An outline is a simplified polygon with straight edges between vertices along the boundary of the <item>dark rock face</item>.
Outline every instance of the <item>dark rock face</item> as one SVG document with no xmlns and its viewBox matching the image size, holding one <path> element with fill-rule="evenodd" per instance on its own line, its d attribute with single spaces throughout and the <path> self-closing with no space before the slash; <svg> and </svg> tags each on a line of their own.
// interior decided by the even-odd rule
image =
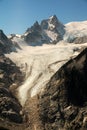
<svg viewBox="0 0 87 130">
<path fill-rule="evenodd" d="M 14 88 L 10 88 L 10 87 L 12 84 L 16 84 L 18 86 L 23 80 L 23 76 L 18 67 L 16 67 L 16 65 L 8 58 L 7 58 L 2 54 L 0 54 L 0 119 L 5 120 L 3 121 L 8 121 L 18 123 L 22 123 L 23 119 L 22 118 L 22 114 L 21 116 L 20 112 L 22 108 L 20 104 L 16 98 L 14 96 L 12 92 L 12 89 L 14 92 Z"/>
<path fill-rule="evenodd" d="M 47 84 L 44 92 L 41 96 L 40 101 L 40 116 L 42 121 L 44 125 L 44 129 L 47 130 L 58 130 L 61 128 L 65 130 L 86 130 L 87 128 L 87 48 L 81 52 L 76 58 L 72 59 L 69 61 L 58 70 L 51 79 L 49 83 Z"/>
<path fill-rule="evenodd" d="M 38 22 L 36 21 L 32 27 L 28 29 L 27 29 L 26 33 L 28 33 L 26 37 L 24 38 L 26 42 L 31 43 L 37 42 L 41 40 L 42 38 L 42 34 L 41 36 L 42 32 L 41 28 Z"/>
<path fill-rule="evenodd" d="M 1 127 L 0 126 L 0 130 L 8 130 L 8 129 Z"/>
<path fill-rule="evenodd" d="M 50 38 L 46 35 L 48 34 L 45 34 L 43 30 L 37 21 L 36 21 L 32 27 L 26 30 L 28 31 L 26 31 L 27 35 L 25 36 L 23 36 L 25 41 L 30 45 L 34 46 L 38 45 L 42 45 L 44 43 L 50 43 Z"/>
<path fill-rule="evenodd" d="M 12 122 L 18 123 L 22 123 L 22 118 L 20 114 L 19 114 L 21 109 L 21 105 L 20 107 L 19 103 L 10 92 L 10 91 L 7 90 L 8 89 L 2 88 L 0 86 L 0 117 L 4 119 L 7 119 Z M 4 94 L 5 89 L 7 92 L 7 95 L 6 93 Z"/>
<path fill-rule="evenodd" d="M 10 53 L 12 51 L 16 51 L 15 46 L 13 45 L 11 40 L 7 38 L 7 36 L 2 32 L 4 31 L 0 30 L 0 52 L 5 53 Z"/>
</svg>

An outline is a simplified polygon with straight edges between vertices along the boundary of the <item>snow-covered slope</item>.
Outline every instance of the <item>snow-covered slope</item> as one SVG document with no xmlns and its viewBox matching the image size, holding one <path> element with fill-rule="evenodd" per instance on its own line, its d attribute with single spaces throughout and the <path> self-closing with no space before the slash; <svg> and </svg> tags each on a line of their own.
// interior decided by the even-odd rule
<svg viewBox="0 0 87 130">
<path fill-rule="evenodd" d="M 79 43 L 83 43 L 87 42 L 87 21 L 82 21 L 84 22 L 72 22 L 65 25 L 65 30 L 64 39 L 63 37 L 64 41 L 69 42 L 73 43 L 72 42 L 76 43 L 74 42 Z"/>
</svg>

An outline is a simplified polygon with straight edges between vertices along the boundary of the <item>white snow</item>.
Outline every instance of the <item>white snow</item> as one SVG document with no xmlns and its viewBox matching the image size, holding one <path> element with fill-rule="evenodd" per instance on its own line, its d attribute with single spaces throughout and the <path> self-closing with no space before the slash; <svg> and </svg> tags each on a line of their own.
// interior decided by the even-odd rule
<svg viewBox="0 0 87 130">
<path fill-rule="evenodd" d="M 66 42 L 69 37 L 72 38 L 78 37 L 87 36 L 87 21 L 82 21 L 84 22 L 71 22 L 65 25 L 65 28 L 66 32 L 64 36 L 64 39 Z"/>
<path fill-rule="evenodd" d="M 21 35 L 20 34 L 16 34 L 16 37 L 21 38 Z"/>
<path fill-rule="evenodd" d="M 54 17 L 55 16 L 50 16 L 49 20 L 52 20 Z"/>
</svg>

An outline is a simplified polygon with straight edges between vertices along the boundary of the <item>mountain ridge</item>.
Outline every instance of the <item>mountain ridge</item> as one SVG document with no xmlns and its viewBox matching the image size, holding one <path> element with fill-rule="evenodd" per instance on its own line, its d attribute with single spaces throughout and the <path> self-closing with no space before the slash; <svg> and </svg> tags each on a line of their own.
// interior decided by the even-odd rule
<svg viewBox="0 0 87 130">
<path fill-rule="evenodd" d="M 28 45 L 35 46 L 46 44 L 56 44 L 61 41 L 67 42 L 70 43 L 86 43 L 87 41 L 87 21 L 77 22 L 71 22 L 64 25 L 62 24 L 56 16 L 57 15 L 54 15 L 47 19 L 42 20 L 40 23 L 37 21 L 29 28 L 28 28 L 24 34 L 20 35 L 18 35 L 14 34 L 14 37 L 10 36 L 10 37 L 14 42 L 16 38 L 20 39 L 28 44 Z"/>
</svg>

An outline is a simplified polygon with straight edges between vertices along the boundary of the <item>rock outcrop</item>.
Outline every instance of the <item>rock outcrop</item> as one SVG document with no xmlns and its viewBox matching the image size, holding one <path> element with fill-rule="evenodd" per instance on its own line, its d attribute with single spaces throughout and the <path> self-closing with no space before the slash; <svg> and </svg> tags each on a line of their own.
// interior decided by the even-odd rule
<svg viewBox="0 0 87 130">
<path fill-rule="evenodd" d="M 87 48 L 81 52 L 76 58 L 72 59 L 62 66 L 53 76 L 47 85 L 43 93 L 40 98 L 40 116 L 43 123 L 44 127 L 45 130 L 58 130 L 62 129 L 67 130 L 86 130 L 87 128 Z"/>
</svg>

